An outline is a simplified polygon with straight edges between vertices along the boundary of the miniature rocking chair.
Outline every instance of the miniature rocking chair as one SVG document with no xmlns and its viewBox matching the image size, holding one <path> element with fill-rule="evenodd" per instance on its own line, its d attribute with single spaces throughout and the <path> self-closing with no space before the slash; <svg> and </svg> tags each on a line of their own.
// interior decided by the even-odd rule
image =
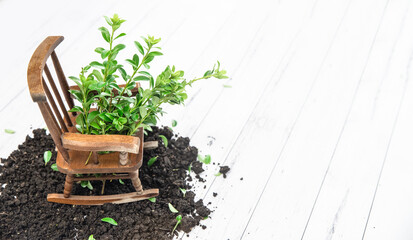
<svg viewBox="0 0 413 240">
<path fill-rule="evenodd" d="M 63 41 L 63 36 L 48 36 L 36 49 L 30 61 L 28 68 L 28 85 L 32 99 L 39 107 L 58 151 L 56 162 L 58 170 L 66 175 L 64 194 L 48 194 L 47 200 L 51 202 L 76 205 L 101 205 L 105 203 L 125 203 L 147 199 L 159 195 L 158 189 L 143 190 L 139 177 L 139 169 L 142 164 L 144 148 L 157 148 L 157 142 L 143 142 L 144 136 L 142 128 L 135 136 L 115 135 L 93 135 L 79 134 L 75 126 L 76 113 L 67 112 L 74 107 L 74 102 L 68 90 L 78 86 L 69 87 L 54 49 Z M 112 179 L 131 179 L 136 192 L 113 195 L 89 196 L 71 195 L 73 181 L 92 180 L 110 180 Z M 58 90 L 46 62 L 50 56 L 53 63 L 57 78 L 67 105 L 66 107 Z M 95 174 L 99 177 L 87 176 L 77 177 L 76 174 Z M 99 155 L 97 151 L 114 151 L 107 154 Z M 92 160 L 85 166 L 85 162 L 91 154 Z M 139 85 L 131 91 L 136 95 Z M 48 80 L 48 85 L 43 77 L 44 72 Z M 54 98 L 48 86 L 52 89 Z"/>
</svg>

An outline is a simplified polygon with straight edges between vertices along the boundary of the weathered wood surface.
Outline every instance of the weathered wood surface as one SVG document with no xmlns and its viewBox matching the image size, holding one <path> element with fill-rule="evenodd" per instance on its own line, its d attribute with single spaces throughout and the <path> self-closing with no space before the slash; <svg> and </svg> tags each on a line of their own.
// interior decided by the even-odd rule
<svg viewBox="0 0 413 240">
<path fill-rule="evenodd" d="M 412 10 L 411 2 L 403 0 L 389 1 L 329 1 L 325 0 L 301 1 L 207 1 L 193 2 L 185 0 L 140 2 L 136 1 L 73 1 L 64 5 L 49 4 L 53 9 L 42 8 L 52 1 L 27 2 L 25 10 L 20 7 L 20 2 L 4 0 L 0 2 L 0 19 L 5 23 L 12 12 L 22 19 L 35 18 L 39 21 L 24 21 L 5 26 L 4 31 L 20 36 L 15 38 L 0 38 L 2 54 L 15 57 L 0 59 L 0 65 L 6 69 L 2 80 L 6 86 L 13 82 L 3 94 L 0 103 L 0 125 L 17 131 L 15 135 L 0 134 L 0 152 L 4 158 L 23 141 L 31 126 L 35 128 L 45 126 L 37 107 L 24 107 L 25 111 L 16 111 L 32 101 L 23 80 L 27 63 L 20 59 L 29 59 L 36 46 L 47 34 L 63 35 L 66 39 L 58 49 L 59 59 L 67 76 L 77 75 L 81 67 L 96 59 L 93 49 L 104 44 L 97 30 L 104 22 L 100 16 L 117 13 L 127 19 L 123 32 L 130 33 L 123 41 L 128 46 L 141 35 L 151 34 L 162 37 L 164 55 L 153 63 L 151 70 L 155 75 L 168 64 L 174 64 L 191 76 L 199 75 L 216 60 L 219 59 L 231 78 L 225 81 L 209 80 L 195 85 L 189 92 L 189 98 L 185 107 L 165 107 L 166 114 L 159 124 L 170 125 L 172 118 L 179 123 L 173 130 L 191 138 L 191 143 L 199 148 L 201 154 L 211 154 L 213 162 L 231 166 L 227 179 L 213 175 L 218 171 L 217 165 L 208 165 L 202 175 L 207 181 L 194 189 L 199 197 L 212 204 L 214 211 L 210 219 L 204 221 L 206 229 L 197 228 L 188 236 L 180 234 L 186 239 L 288 239 L 411 239 L 413 214 L 413 182 L 411 177 L 413 153 L 411 149 L 413 93 L 411 81 L 413 43 Z M 139 6 L 141 12 L 137 16 L 135 6 Z M 85 8 L 74 7 L 81 3 Z M 245 189 L 252 191 L 245 196 Z M 232 85 L 225 89 L 222 84 Z"/>
</svg>

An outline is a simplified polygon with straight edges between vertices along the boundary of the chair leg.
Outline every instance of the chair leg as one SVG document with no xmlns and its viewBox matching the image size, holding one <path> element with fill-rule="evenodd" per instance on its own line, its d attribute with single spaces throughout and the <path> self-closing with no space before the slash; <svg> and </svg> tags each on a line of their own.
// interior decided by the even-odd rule
<svg viewBox="0 0 413 240">
<path fill-rule="evenodd" d="M 74 175 L 72 174 L 67 174 L 66 177 L 64 188 L 64 197 L 66 198 L 70 197 L 73 185 L 74 177 Z"/>
<path fill-rule="evenodd" d="M 143 192 L 143 190 L 140 179 L 139 178 L 139 170 L 138 170 L 134 172 L 130 172 L 129 174 L 131 178 L 132 183 L 134 187 L 138 194 L 142 194 Z"/>
</svg>

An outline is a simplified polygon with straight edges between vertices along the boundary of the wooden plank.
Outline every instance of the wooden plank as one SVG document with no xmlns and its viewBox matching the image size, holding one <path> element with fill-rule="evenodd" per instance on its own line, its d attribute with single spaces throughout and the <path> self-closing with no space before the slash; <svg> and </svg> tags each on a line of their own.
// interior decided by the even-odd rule
<svg viewBox="0 0 413 240">
<path fill-rule="evenodd" d="M 371 206 L 376 184 L 380 175 L 380 171 L 394 127 L 400 105 L 402 102 L 407 80 L 399 75 L 405 70 L 410 60 L 412 47 L 413 35 L 410 30 L 413 22 L 405 17 L 411 15 L 407 11 L 411 5 L 409 1 L 398 1 L 396 2 L 389 2 L 377 40 L 372 53 L 370 61 L 366 69 L 346 125 L 344 126 L 335 150 L 331 157 L 331 162 L 325 174 L 325 179 L 320 188 L 320 192 L 309 220 L 304 239 L 361 239 Z"/>
<path fill-rule="evenodd" d="M 125 203 L 133 202 L 143 200 L 150 198 L 155 197 L 159 195 L 159 189 L 147 189 L 149 190 L 144 190 L 142 194 L 138 194 L 137 192 L 113 195 L 89 196 L 76 195 L 72 195 L 68 198 L 66 198 L 61 194 L 48 194 L 47 199 L 49 202 L 53 202 L 62 204 L 79 205 L 102 205 L 106 203 L 120 204 Z"/>
<path fill-rule="evenodd" d="M 122 135 L 93 135 L 74 133 L 65 132 L 62 136 L 62 141 L 63 147 L 68 149 L 80 151 L 111 151 L 128 152 L 137 154 L 139 151 L 139 146 L 141 141 L 138 137 Z"/>
<path fill-rule="evenodd" d="M 213 185 L 209 190 L 197 189 L 197 193 L 201 195 L 205 202 L 213 202 L 219 206 L 211 217 L 213 219 L 220 219 L 219 223 L 214 221 L 206 222 L 207 230 L 195 230 L 194 235 L 219 239 L 227 238 L 236 239 L 240 238 L 262 190 L 274 162 L 273 156 L 281 150 L 306 99 L 334 40 L 335 35 L 346 12 L 347 2 L 343 2 L 339 5 L 335 2 L 321 1 L 315 8 L 312 16 L 312 6 L 309 2 L 302 12 L 297 12 L 293 16 L 294 3 L 283 4 L 275 15 L 281 18 L 276 21 L 272 20 L 268 23 L 281 22 L 287 22 L 292 18 L 296 18 L 299 14 L 302 22 L 296 29 L 303 29 L 289 51 L 289 58 L 283 59 L 282 66 L 277 72 L 273 67 L 272 72 L 268 71 L 268 66 L 274 66 L 272 59 L 273 55 L 267 55 L 271 46 L 276 45 L 271 37 L 279 35 L 266 28 L 266 33 L 262 48 L 254 49 L 253 61 L 245 63 L 237 81 L 233 81 L 233 87 L 237 92 L 228 91 L 218 101 L 195 134 L 192 140 L 196 145 L 210 153 L 214 162 L 231 166 L 232 171 L 224 181 L 221 176 L 214 180 L 215 176 L 209 172 L 205 177 L 207 187 L 212 181 Z M 261 92 L 254 93 L 258 87 L 244 84 L 253 78 L 258 85 L 263 87 Z M 209 135 L 215 138 L 213 144 L 209 144 Z M 218 198 L 214 198 L 211 192 L 219 192 Z M 267 64 L 261 66 L 263 59 L 267 59 Z M 257 82 L 261 79 L 268 79 L 268 82 Z M 249 68 L 255 69 L 250 74 Z"/>
</svg>

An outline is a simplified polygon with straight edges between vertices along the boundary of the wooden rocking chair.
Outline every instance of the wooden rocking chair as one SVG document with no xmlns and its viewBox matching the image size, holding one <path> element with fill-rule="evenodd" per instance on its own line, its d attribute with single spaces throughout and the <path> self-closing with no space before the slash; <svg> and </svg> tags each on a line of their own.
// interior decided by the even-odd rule
<svg viewBox="0 0 413 240">
<path fill-rule="evenodd" d="M 141 128 L 135 136 L 115 135 L 91 135 L 79 134 L 75 126 L 76 114 L 67 111 L 73 108 L 74 102 L 68 90 L 77 86 L 69 87 L 61 66 L 54 49 L 63 41 L 63 36 L 48 36 L 36 49 L 30 61 L 28 69 L 28 84 L 32 100 L 38 104 L 58 152 L 56 162 L 59 171 L 67 175 L 66 177 L 63 194 L 48 194 L 47 201 L 75 205 L 101 205 L 105 203 L 124 203 L 142 200 L 157 196 L 159 193 L 158 189 L 143 190 L 139 177 L 139 169 L 142 165 L 143 155 L 143 148 L 157 148 L 157 142 L 143 143 L 144 136 Z M 110 180 L 112 179 L 131 179 L 136 192 L 113 195 L 89 196 L 71 195 L 73 181 L 94 180 Z M 51 58 L 62 93 L 66 102 L 66 106 L 57 88 L 46 62 L 50 56 Z M 91 176 L 77 177 L 76 174 L 99 174 L 99 177 Z M 115 151 L 107 154 L 99 155 L 97 151 Z M 84 164 L 92 152 L 90 164 Z M 138 90 L 139 85 L 131 91 L 135 94 Z M 42 74 L 45 73 L 48 80 L 48 85 Z M 54 97 L 48 87 L 52 89 Z"/>
</svg>

